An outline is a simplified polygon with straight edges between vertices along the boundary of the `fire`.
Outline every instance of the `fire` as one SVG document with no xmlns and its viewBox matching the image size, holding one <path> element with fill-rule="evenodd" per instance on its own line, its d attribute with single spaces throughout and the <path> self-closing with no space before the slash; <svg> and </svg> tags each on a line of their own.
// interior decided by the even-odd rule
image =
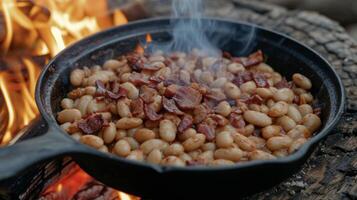
<svg viewBox="0 0 357 200">
<path fill-rule="evenodd" d="M 5 30 L 5 37 L 0 39 L 0 46 L 2 54 L 0 61 L 4 60 L 7 67 L 0 66 L 0 96 L 2 95 L 6 109 L 2 108 L 0 114 L 6 115 L 0 123 L 6 123 L 6 128 L 0 127 L 0 145 L 6 145 L 12 140 L 17 132 L 29 123 L 36 117 L 38 113 L 34 99 L 34 95 L 35 85 L 39 74 L 44 63 L 36 63 L 34 57 L 41 57 L 46 61 L 57 54 L 67 46 L 72 43 L 84 37 L 109 27 L 116 25 L 121 25 L 128 22 L 125 16 L 120 9 L 113 9 L 109 7 L 106 0 L 78 0 L 74 1 L 68 0 L 26 0 L 22 1 L 10 0 L 2 0 L 0 4 L 0 9 L 3 19 L 5 27 L 0 26 L 0 30 Z M 14 60 L 21 60 L 21 63 L 12 62 Z"/>
<path fill-rule="evenodd" d="M 50 59 L 70 44 L 84 37 L 102 30 L 113 26 L 126 24 L 128 21 L 121 10 L 108 5 L 108 1 L 104 0 L 24 0 L 20 1 L 16 0 L 0 0 L 0 21 L 4 21 L 0 26 L 0 141 L 0 146 L 9 144 L 19 130 L 28 124 L 39 114 L 34 99 L 35 86 L 42 66 Z M 82 186 L 92 178 L 78 168 L 74 175 L 69 178 L 64 179 L 55 185 L 51 186 L 47 191 L 51 190 L 60 193 L 65 191 L 72 196 Z M 139 199 L 118 191 L 118 199 Z"/>
<path fill-rule="evenodd" d="M 145 50 L 148 46 L 153 40 L 151 34 L 146 34 L 145 41 L 145 43 L 143 44 L 138 43 L 136 46 L 134 51 L 137 53 L 142 54 L 144 54 Z"/>
</svg>

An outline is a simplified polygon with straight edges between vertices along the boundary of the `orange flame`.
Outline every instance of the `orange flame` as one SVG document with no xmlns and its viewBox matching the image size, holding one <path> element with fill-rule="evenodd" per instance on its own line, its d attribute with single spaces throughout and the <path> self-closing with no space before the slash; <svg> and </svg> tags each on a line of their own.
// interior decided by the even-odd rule
<svg viewBox="0 0 357 200">
<path fill-rule="evenodd" d="M 41 69 L 40 67 L 43 63 L 40 64 L 32 58 L 41 56 L 46 61 L 57 54 L 67 46 L 72 43 L 86 36 L 115 25 L 122 25 L 128 22 L 125 16 L 121 10 L 109 8 L 106 0 L 78 0 L 74 1 L 70 0 L 25 0 L 21 1 L 13 0 L 0 0 L 0 11 L 4 20 L 4 26 L 5 34 L 4 38 L 0 38 L 0 50 L 4 57 L 6 67 L 0 66 L 0 146 L 9 144 L 19 130 L 28 124 L 39 114 L 34 99 L 35 85 Z M 91 179 L 90 176 L 78 168 L 72 177 L 66 178 L 51 186 L 45 191 L 53 191 L 58 193 L 65 192 L 72 196 L 82 186 Z M 131 200 L 139 199 L 118 191 L 118 199 Z M 151 42 L 151 36 L 147 35 L 147 42 Z"/>
</svg>

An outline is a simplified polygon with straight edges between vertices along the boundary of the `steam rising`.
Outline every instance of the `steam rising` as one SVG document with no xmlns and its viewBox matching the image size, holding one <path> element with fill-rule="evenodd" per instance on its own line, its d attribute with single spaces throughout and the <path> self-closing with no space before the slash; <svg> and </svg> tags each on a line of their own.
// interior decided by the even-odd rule
<svg viewBox="0 0 357 200">
<path fill-rule="evenodd" d="M 171 45 L 170 49 L 187 52 L 192 50 L 193 48 L 197 48 L 205 51 L 209 54 L 217 54 L 219 51 L 208 39 L 206 34 L 205 34 L 204 30 L 211 27 L 203 27 L 208 25 L 207 24 L 203 25 L 202 18 L 204 8 L 202 0 L 173 0 L 172 5 L 172 14 L 173 20 L 172 19 L 173 30 L 173 42 L 169 45 Z M 213 26 L 213 24 L 209 24 L 208 26 Z"/>
<path fill-rule="evenodd" d="M 229 49 L 230 53 L 237 55 L 246 55 L 252 51 L 254 47 L 252 44 L 255 38 L 255 28 L 250 26 L 243 26 L 238 31 L 233 27 L 203 19 L 204 11 L 204 7 L 203 0 L 172 0 L 172 13 L 171 17 L 172 35 L 172 40 L 167 43 L 157 43 L 152 46 L 152 50 L 157 48 L 166 52 L 172 52 L 177 51 L 186 52 L 190 52 L 194 49 L 198 49 L 205 54 L 216 57 L 221 57 L 221 50 L 219 47 L 227 46 L 225 44 L 229 42 L 235 44 L 234 46 L 228 45 L 232 49 Z"/>
</svg>

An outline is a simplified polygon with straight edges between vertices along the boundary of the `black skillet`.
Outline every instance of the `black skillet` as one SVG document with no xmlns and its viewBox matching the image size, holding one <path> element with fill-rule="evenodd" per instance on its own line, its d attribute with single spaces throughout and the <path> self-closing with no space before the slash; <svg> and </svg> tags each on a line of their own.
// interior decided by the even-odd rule
<svg viewBox="0 0 357 200">
<path fill-rule="evenodd" d="M 131 161 L 108 154 L 102 153 L 77 142 L 60 129 L 56 121 L 56 114 L 60 108 L 60 101 L 71 88 L 68 77 L 71 70 L 77 67 L 101 64 L 106 60 L 133 50 L 138 42 L 144 39 L 146 34 L 150 33 L 155 41 L 169 41 L 172 29 L 169 19 L 151 19 L 132 23 L 105 31 L 84 39 L 67 48 L 58 55 L 45 67 L 38 81 L 36 92 L 36 101 L 40 112 L 47 125 L 42 136 L 27 140 L 0 150 L 0 180 L 5 180 L 20 175 L 27 168 L 42 161 L 66 155 L 70 155 L 83 169 L 98 180 L 110 186 L 126 192 L 144 197 L 150 197 L 172 199 L 172 198 L 211 197 L 240 196 L 260 191 L 280 182 L 299 170 L 318 143 L 322 139 L 333 129 L 343 112 L 345 98 L 344 89 L 340 79 L 335 71 L 328 62 L 310 48 L 286 36 L 267 29 L 250 24 L 220 19 L 204 19 L 203 24 L 217 24 L 219 28 L 206 30 L 210 40 L 215 41 L 220 48 L 232 53 L 237 56 L 246 55 L 257 49 L 262 49 L 267 58 L 267 62 L 283 75 L 290 78 L 293 73 L 299 72 L 307 76 L 313 83 L 312 93 L 319 99 L 322 106 L 322 116 L 323 128 L 299 150 L 291 156 L 268 161 L 253 161 L 232 166 L 216 167 L 187 167 L 183 168 L 158 166 L 140 162 Z M 217 35 L 225 40 L 215 40 Z"/>
</svg>

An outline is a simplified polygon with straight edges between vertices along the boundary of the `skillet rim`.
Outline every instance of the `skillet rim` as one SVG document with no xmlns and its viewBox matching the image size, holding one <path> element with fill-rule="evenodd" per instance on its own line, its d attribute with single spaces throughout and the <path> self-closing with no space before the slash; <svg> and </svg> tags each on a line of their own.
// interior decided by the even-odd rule
<svg viewBox="0 0 357 200">
<path fill-rule="evenodd" d="M 329 62 L 316 51 L 308 46 L 285 34 L 258 25 L 243 21 L 217 17 L 203 17 L 202 20 L 207 21 L 214 21 L 220 23 L 225 23 L 238 24 L 251 27 L 285 39 L 310 52 L 324 63 L 332 73 L 331 76 L 337 80 L 336 91 L 337 104 L 340 97 L 340 105 L 335 105 L 337 112 L 329 124 L 326 124 L 324 128 L 315 134 L 296 152 L 286 157 L 269 160 L 258 160 L 223 166 L 187 166 L 183 167 L 163 166 L 139 161 L 135 161 L 113 155 L 108 153 L 104 153 L 89 147 L 75 140 L 62 130 L 57 122 L 50 117 L 55 113 L 46 113 L 45 106 L 42 102 L 40 93 L 42 87 L 45 83 L 45 75 L 50 72 L 50 68 L 56 60 L 60 59 L 62 55 L 80 43 L 96 38 L 102 34 L 115 30 L 118 31 L 123 28 L 127 28 L 131 26 L 137 26 L 141 24 L 145 24 L 162 21 L 170 22 L 173 19 L 169 17 L 156 17 L 136 21 L 120 26 L 112 27 L 103 31 L 93 34 L 78 41 L 68 46 L 50 60 L 42 70 L 36 85 L 35 96 L 36 103 L 42 118 L 43 118 L 46 123 L 54 128 L 63 135 L 70 139 L 84 148 L 86 153 L 101 157 L 104 157 L 123 164 L 127 164 L 154 170 L 159 173 L 175 172 L 217 172 L 231 170 L 240 170 L 248 168 L 269 165 L 276 165 L 287 164 L 299 161 L 309 154 L 309 151 L 319 142 L 329 134 L 339 121 L 344 111 L 346 99 L 344 86 L 341 79 L 336 71 Z"/>
</svg>

